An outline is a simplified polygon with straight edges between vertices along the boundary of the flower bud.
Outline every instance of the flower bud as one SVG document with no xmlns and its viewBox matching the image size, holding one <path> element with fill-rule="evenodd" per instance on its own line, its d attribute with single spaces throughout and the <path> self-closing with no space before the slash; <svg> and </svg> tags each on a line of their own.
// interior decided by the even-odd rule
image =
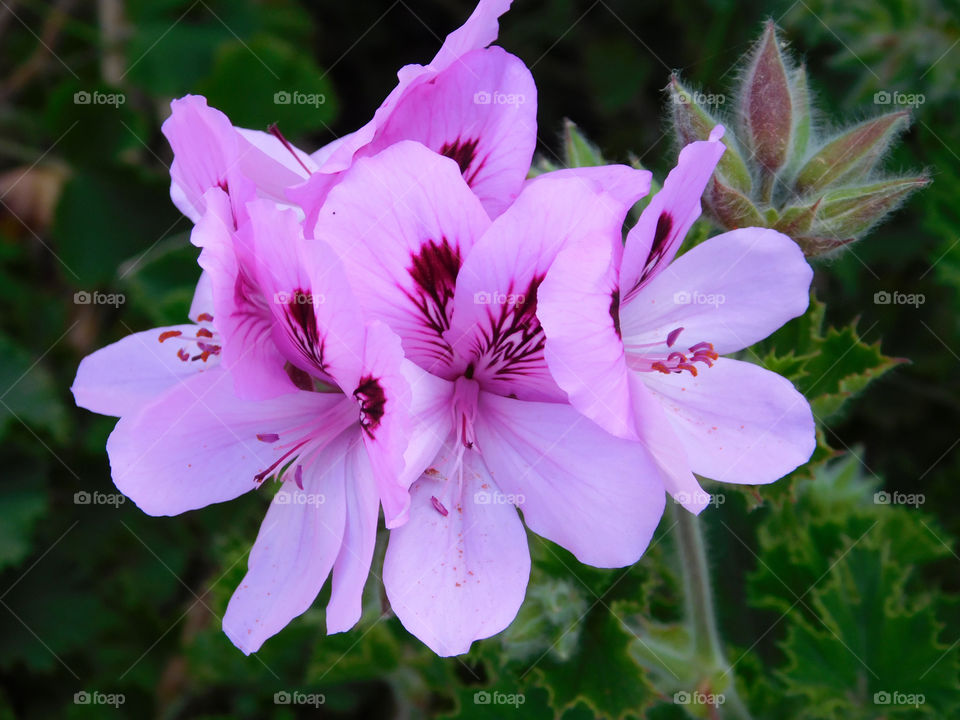
<svg viewBox="0 0 960 720">
<path fill-rule="evenodd" d="M 590 167 L 604 165 L 604 160 L 599 149 L 585 137 L 576 124 L 566 118 L 564 122 L 563 141 L 564 163 L 566 168 Z"/>
<path fill-rule="evenodd" d="M 698 102 L 697 95 L 682 85 L 676 75 L 672 75 L 669 87 L 672 120 L 679 144 L 683 146 L 698 140 L 707 140 L 715 127 L 722 123 L 717 119 Z M 749 193 L 752 185 L 751 175 L 731 134 L 727 132 L 721 140 L 726 148 L 717 166 L 716 175 L 722 178 L 723 183 L 743 193 Z"/>
<path fill-rule="evenodd" d="M 826 144 L 807 161 L 798 173 L 794 184 L 798 192 L 802 194 L 822 189 L 851 176 L 870 172 L 893 140 L 908 124 L 909 114 L 905 111 L 891 113 L 857 124 Z"/>
<path fill-rule="evenodd" d="M 743 81 L 740 99 L 740 110 L 748 145 L 761 166 L 770 173 L 774 174 L 786 164 L 791 143 L 793 121 L 791 89 L 788 80 L 788 70 L 781 55 L 773 21 L 768 21 L 763 36 L 754 51 Z"/>
<path fill-rule="evenodd" d="M 862 186 L 842 189 L 827 194 L 824 198 L 812 231 L 834 238 L 845 237 L 859 237 L 900 204 L 909 194 L 929 184 L 929 178 L 922 176 L 897 178 Z"/>
</svg>

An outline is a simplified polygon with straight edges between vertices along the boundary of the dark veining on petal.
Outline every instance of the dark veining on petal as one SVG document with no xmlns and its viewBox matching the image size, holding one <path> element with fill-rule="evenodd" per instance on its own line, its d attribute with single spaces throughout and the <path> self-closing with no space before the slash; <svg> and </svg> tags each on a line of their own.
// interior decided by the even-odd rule
<svg viewBox="0 0 960 720">
<path fill-rule="evenodd" d="M 453 247 L 445 237 L 439 241 L 427 240 L 421 247 L 419 253 L 413 256 L 411 264 L 407 269 L 415 284 L 414 292 L 405 292 L 423 316 L 426 326 L 434 332 L 436 336 L 428 341 L 437 357 L 449 358 L 452 352 L 442 335 L 450 326 L 453 299 L 458 275 L 462 264 L 459 247 Z"/>
<path fill-rule="evenodd" d="M 615 331 L 619 338 L 622 336 L 620 322 L 619 307 L 620 309 L 620 294 L 619 289 L 611 292 L 611 302 L 609 308 L 609 312 L 613 320 Z"/>
<path fill-rule="evenodd" d="M 479 138 L 468 140 L 462 140 L 458 137 L 457 141 L 444 143 L 440 150 L 441 154 L 454 160 L 458 163 L 461 173 L 468 185 L 472 185 L 478 173 L 486 161 L 481 161 L 475 168 L 471 169 L 477 156 L 477 149 L 479 142 Z"/>
<path fill-rule="evenodd" d="M 304 359 L 322 372 L 326 372 L 324 361 L 324 339 L 320 334 L 315 315 L 313 294 L 298 288 L 292 294 L 285 309 L 285 318 L 289 332 Z"/>
<path fill-rule="evenodd" d="M 495 376 L 506 377 L 517 375 L 539 374 L 544 366 L 543 352 L 545 344 L 545 337 L 536 314 L 538 289 L 545 275 L 534 276 L 522 293 L 514 293 L 512 285 L 509 292 L 502 295 L 508 300 L 500 305 L 490 305 L 490 330 L 482 329 L 482 346 L 477 348 L 477 356 Z"/>
<path fill-rule="evenodd" d="M 385 411 L 386 399 L 384 391 L 378 380 L 368 375 L 361 379 L 360 383 L 353 394 L 360 404 L 360 424 L 369 437 L 373 437 L 374 432 L 379 425 Z"/>
</svg>

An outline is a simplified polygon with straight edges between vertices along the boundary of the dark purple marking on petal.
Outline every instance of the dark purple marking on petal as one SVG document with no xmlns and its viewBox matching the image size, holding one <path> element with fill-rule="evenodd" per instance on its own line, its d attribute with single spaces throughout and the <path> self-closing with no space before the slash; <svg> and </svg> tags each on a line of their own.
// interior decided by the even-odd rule
<svg viewBox="0 0 960 720">
<path fill-rule="evenodd" d="M 485 159 L 472 168 L 477 156 L 477 149 L 479 142 L 479 138 L 464 140 L 458 138 L 455 142 L 445 142 L 440 149 L 440 154 L 450 158 L 457 162 L 467 184 L 471 186 L 480 170 L 484 167 Z"/>
<path fill-rule="evenodd" d="M 619 310 L 620 306 L 620 294 L 619 289 L 613 291 L 611 294 L 611 302 L 609 308 L 609 312 L 613 321 L 615 331 L 618 337 L 622 337 L 621 330 Z"/>
<path fill-rule="evenodd" d="M 533 277 L 523 292 L 516 292 L 511 284 L 509 292 L 501 294 L 507 302 L 489 305 L 487 310 L 490 321 L 489 329 L 481 328 L 481 341 L 474 349 L 478 364 L 500 377 L 523 376 L 541 374 L 545 367 L 543 352 L 545 344 L 545 336 L 536 314 L 538 289 L 544 278 L 543 274 Z"/>
<path fill-rule="evenodd" d="M 384 414 L 387 401 L 384 391 L 378 380 L 370 376 L 364 376 L 353 394 L 360 404 L 360 424 L 366 434 L 372 438 Z"/>
<path fill-rule="evenodd" d="M 324 353 L 325 339 L 321 336 L 314 309 L 313 294 L 298 288 L 292 292 L 284 313 L 288 330 L 298 349 L 305 360 L 320 371 L 325 373 Z"/>
<path fill-rule="evenodd" d="M 455 247 L 444 237 L 438 242 L 434 240 L 426 240 L 417 254 L 411 257 L 411 264 L 407 269 L 415 285 L 413 291 L 404 291 L 423 316 L 426 326 L 436 334 L 436 338 L 429 341 L 438 357 L 448 359 L 452 353 L 450 347 L 442 337 L 444 332 L 449 329 L 452 310 L 452 305 L 457 279 L 462 263 L 459 247 Z"/>
</svg>

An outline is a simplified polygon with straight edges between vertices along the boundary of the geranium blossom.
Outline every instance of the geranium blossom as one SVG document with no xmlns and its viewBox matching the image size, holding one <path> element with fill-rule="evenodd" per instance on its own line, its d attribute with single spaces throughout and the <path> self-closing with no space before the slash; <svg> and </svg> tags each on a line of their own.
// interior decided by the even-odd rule
<svg viewBox="0 0 960 720">
<path fill-rule="evenodd" d="M 497 633 L 510 623 L 523 599 L 530 566 L 525 531 L 515 508 L 521 509 L 528 528 L 572 551 L 583 562 L 602 567 L 622 567 L 638 560 L 661 517 L 665 498 L 659 471 L 641 444 L 616 438 L 572 408 L 552 378 L 543 356 L 544 337 L 536 316 L 538 287 L 558 251 L 571 241 L 618 232 L 630 205 L 589 178 L 572 174 L 540 179 L 528 185 L 514 203 L 493 222 L 462 176 L 457 163 L 413 142 L 400 142 L 371 158 L 358 159 L 330 194 L 320 213 L 314 236 L 330 244 L 341 257 L 360 304 L 400 335 L 406 356 L 428 373 L 411 386 L 423 425 L 431 430 L 417 451 L 433 462 L 411 488 L 410 522 L 392 530 L 382 576 L 393 609 L 406 628 L 442 656 L 466 652 L 473 640 Z M 649 183 L 648 174 L 623 167 L 602 170 L 604 177 L 632 174 L 642 195 Z"/>
<path fill-rule="evenodd" d="M 264 199 L 249 202 L 238 228 L 227 193 L 215 187 L 203 196 L 205 211 L 194 232 L 213 286 L 242 288 L 248 304 L 266 309 L 272 321 L 270 334 L 249 339 L 247 343 L 276 343 L 286 381 L 263 401 L 237 397 L 230 375 L 220 363 L 224 340 L 217 317 L 235 307 L 199 293 L 195 305 L 199 324 L 162 328 L 132 336 L 88 356 L 81 364 L 73 389 L 78 404 L 100 413 L 121 416 L 107 444 L 114 484 L 150 515 L 171 515 L 236 498 L 272 477 L 285 481 L 274 497 L 250 556 L 248 573 L 230 601 L 223 628 L 237 646 L 249 653 L 310 606 L 332 570 L 333 582 L 326 620 L 329 633 L 349 629 L 360 616 L 361 594 L 371 562 L 381 501 L 388 526 L 404 522 L 408 511 L 404 453 L 412 426 L 409 389 L 400 341 L 383 323 L 364 323 L 335 255 L 318 242 L 305 243 L 296 214 Z M 235 333 L 226 340 L 242 344 L 244 335 Z M 233 264 L 222 259 L 235 251 Z M 264 373 L 257 382 L 271 382 Z"/>
<path fill-rule="evenodd" d="M 794 241 L 773 230 L 748 227 L 718 235 L 674 259 L 685 235 L 700 213 L 700 197 L 724 149 L 718 127 L 708 141 L 694 142 L 682 150 L 678 163 L 622 244 L 620 232 L 589 236 L 560 254 L 540 288 L 538 314 L 546 333 L 546 359 L 554 377 L 580 411 L 619 437 L 641 439 L 657 459 L 670 492 L 689 509 L 699 512 L 709 500 L 692 473 L 721 481 L 757 484 L 773 482 L 806 461 L 815 446 L 814 423 L 809 405 L 789 381 L 752 363 L 721 357 L 750 346 L 806 310 L 812 271 Z"/>
</svg>

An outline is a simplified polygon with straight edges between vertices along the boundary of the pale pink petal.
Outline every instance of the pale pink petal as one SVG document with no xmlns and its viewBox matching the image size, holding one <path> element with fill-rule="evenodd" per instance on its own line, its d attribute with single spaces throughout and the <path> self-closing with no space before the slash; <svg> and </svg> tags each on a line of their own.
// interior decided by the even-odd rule
<svg viewBox="0 0 960 720">
<path fill-rule="evenodd" d="M 412 434 L 415 430 L 411 389 L 403 372 L 404 356 L 399 338 L 385 324 L 375 321 L 367 326 L 362 359 L 362 373 L 351 390 L 349 385 L 344 388 L 361 406 L 361 424 L 363 440 L 384 510 L 386 527 L 391 528 L 405 522 L 410 502 L 408 491 L 409 481 L 404 478 L 405 454 Z"/>
<path fill-rule="evenodd" d="M 448 35 L 441 48 L 428 67 L 438 71 L 450 66 L 467 53 L 473 50 L 486 47 L 497 39 L 499 31 L 498 18 L 509 10 L 512 0 L 480 0 L 473 12 L 462 26 Z"/>
<path fill-rule="evenodd" d="M 704 491 L 693 474 L 683 441 L 673 427 L 661 402 L 662 398 L 646 387 L 640 374 L 631 373 L 629 380 L 629 394 L 640 441 L 649 452 L 662 474 L 662 478 L 666 491 L 678 502 L 688 510 L 697 514 L 705 508 L 709 501 L 709 494 Z"/>
<path fill-rule="evenodd" d="M 643 381 L 660 399 L 674 428 L 683 442 L 693 472 L 718 481 L 751 484 L 770 483 L 785 475 L 808 460 L 815 447 L 815 425 L 808 401 L 785 378 L 750 363 L 720 358 L 713 367 L 702 371 L 695 377 L 686 373 L 664 375 L 656 372 L 643 374 Z"/>
<path fill-rule="evenodd" d="M 310 375 L 333 378 L 344 391 L 351 391 L 358 384 L 362 367 L 363 321 L 339 259 L 326 244 L 315 240 L 305 241 L 297 216 L 292 210 L 281 209 L 268 200 L 259 200 L 246 204 L 250 220 L 238 230 L 236 245 L 241 264 L 254 278 L 254 290 L 247 294 L 265 304 L 272 341 L 286 360 Z"/>
<path fill-rule="evenodd" d="M 214 306 L 213 323 L 222 341 L 222 363 L 234 377 L 236 394 L 248 399 L 265 399 L 293 391 L 295 387 L 284 370 L 285 360 L 272 338 L 272 318 L 270 300 L 264 297 L 257 283 L 256 270 L 243 267 L 238 259 L 229 198 L 221 189 L 213 188 L 204 195 L 206 210 L 194 229 L 190 239 L 203 249 L 198 261 L 210 280 Z"/>
<path fill-rule="evenodd" d="M 670 264 L 690 228 L 701 212 L 700 198 L 725 147 L 720 140 L 722 129 L 713 133 L 710 140 L 692 142 L 681 150 L 676 167 L 669 173 L 661 189 L 652 199 L 627 237 L 621 269 L 620 282 L 622 297 L 629 297 L 648 280 Z"/>
<path fill-rule="evenodd" d="M 663 342 L 670 331 L 683 327 L 671 349 L 661 346 L 660 352 L 685 351 L 690 347 L 708 341 L 720 355 L 747 347 L 766 337 L 790 319 L 802 315 L 807 309 L 812 271 L 799 247 L 789 238 L 773 230 L 761 228 L 743 228 L 714 237 L 692 249 L 650 280 L 641 292 L 622 304 L 620 313 L 621 329 L 627 347 Z"/>
<path fill-rule="evenodd" d="M 119 417 L 137 411 L 146 404 L 158 398 L 167 390 L 186 378 L 217 366 L 216 357 L 208 358 L 208 362 L 184 360 L 178 350 L 189 347 L 188 357 L 196 353 L 196 343 L 187 343 L 182 339 L 195 337 L 198 326 L 191 324 L 157 328 L 130 335 L 87 356 L 81 362 L 71 389 L 77 405 L 97 413 Z"/>
<path fill-rule="evenodd" d="M 454 430 L 451 409 L 454 384 L 427 372 L 414 363 L 407 361 L 403 364 L 402 372 L 410 388 L 411 398 L 410 410 L 414 421 L 404 455 L 405 467 L 400 484 L 407 487 L 420 477 L 433 462 L 444 443 Z"/>
<path fill-rule="evenodd" d="M 500 214 L 516 197 L 527 175 L 536 142 L 536 88 L 531 75 L 522 61 L 499 48 L 469 52 L 429 83 L 422 83 L 410 89 L 397 104 L 362 154 L 373 154 L 401 140 L 416 140 L 436 152 L 454 159 L 458 164 L 465 179 L 492 218 Z"/>
<path fill-rule="evenodd" d="M 171 114 L 162 125 L 162 131 L 173 149 L 174 159 L 170 169 L 172 182 L 171 197 L 179 209 L 194 222 L 198 222 L 205 209 L 203 195 L 212 187 L 224 187 L 228 185 L 228 170 L 235 168 L 238 155 L 239 138 L 227 116 L 219 111 L 209 107 L 202 96 L 188 95 L 171 103 Z"/>
<path fill-rule="evenodd" d="M 356 421 L 355 405 L 341 395 L 301 392 L 259 402 L 238 399 L 234 394 L 229 374 L 221 368 L 193 375 L 179 382 L 153 403 L 143 406 L 137 413 L 123 416 L 108 440 L 107 449 L 115 485 L 149 515 L 172 515 L 232 499 L 258 486 L 254 477 L 271 466 L 289 449 L 288 443 L 298 437 L 297 427 L 325 423 L 325 432 L 335 435 Z M 257 439 L 278 434 L 281 440 L 272 442 Z"/>
<path fill-rule="evenodd" d="M 627 208 L 592 182 L 582 178 L 543 179 L 527 185 L 514 204 L 494 222 L 466 258 L 457 280 L 452 327 L 448 335 L 457 355 L 455 369 L 462 374 L 470 373 L 488 390 L 524 399 L 566 401 L 566 395 L 553 380 L 543 356 L 544 336 L 536 315 L 538 289 L 556 256 L 564 247 L 595 235 L 604 238 L 618 237 Z"/>
<path fill-rule="evenodd" d="M 341 258 L 360 305 L 374 318 L 383 321 L 400 336 L 408 359 L 435 371 L 450 362 L 450 349 L 443 336 L 448 326 L 454 288 L 463 258 L 490 221 L 463 179 L 455 162 L 409 140 L 396 144 L 373 157 L 359 159 L 330 193 L 321 211 L 315 237 L 329 243 Z"/>
<path fill-rule="evenodd" d="M 512 622 L 523 600 L 531 566 L 525 531 L 514 506 L 507 502 L 476 502 L 480 494 L 499 493 L 477 452 L 467 451 L 463 458 L 462 478 L 452 475 L 458 450 L 447 444 L 435 466 L 411 487 L 412 501 L 409 522 L 391 532 L 384 564 L 384 585 L 392 609 L 405 628 L 442 657 L 467 653 L 473 641 L 499 633 Z"/>
<path fill-rule="evenodd" d="M 208 273 L 202 272 L 196 287 L 189 312 L 189 318 L 195 322 L 199 322 L 201 316 L 212 316 L 215 310 L 213 295 L 212 281 Z"/>
<path fill-rule="evenodd" d="M 284 205 L 288 202 L 286 195 L 286 188 L 302 183 L 318 168 L 309 155 L 272 134 L 243 128 L 234 128 L 240 137 L 237 165 L 240 172 L 255 183 L 258 195 Z"/>
<path fill-rule="evenodd" d="M 629 166 L 614 164 L 608 165 L 561 169 L 544 173 L 528 180 L 527 184 L 535 183 L 541 180 L 572 178 L 582 178 L 601 187 L 604 192 L 612 196 L 629 208 L 648 194 L 651 186 L 652 174 L 646 170 L 639 170 Z M 617 246 L 622 249 L 621 237 L 617 235 Z"/>
<path fill-rule="evenodd" d="M 618 334 L 619 303 L 616 286 L 616 269 L 612 263 L 610 242 L 601 235 L 594 235 L 559 252 L 539 290 L 537 314 L 546 335 L 545 357 L 554 379 L 567 394 L 572 405 L 606 430 L 619 437 L 637 439 L 637 430 L 632 411 L 627 366 L 622 342 Z"/>
<path fill-rule="evenodd" d="M 497 487 L 515 498 L 529 529 L 571 551 L 581 562 L 599 567 L 622 567 L 636 562 L 644 552 L 664 511 L 665 497 L 660 471 L 641 444 L 613 437 L 567 404 L 526 402 L 481 392 L 476 425 L 478 445 Z"/>
<path fill-rule="evenodd" d="M 346 457 L 345 476 L 345 522 L 342 545 L 333 568 L 330 600 L 326 609 L 327 634 L 347 631 L 359 621 L 362 613 L 362 594 L 367 580 L 376 543 L 380 503 L 377 487 L 366 451 L 362 444 L 354 443 Z"/>
<path fill-rule="evenodd" d="M 348 459 L 351 445 L 357 445 L 351 433 L 347 433 L 330 445 L 303 477 L 303 491 L 291 482 L 285 482 L 272 501 L 248 560 L 248 571 L 230 601 L 223 619 L 223 631 L 238 648 L 247 654 L 257 651 L 267 639 L 279 632 L 293 619 L 309 609 L 329 575 L 343 543 L 346 511 L 345 484 L 352 481 Z"/>
</svg>

